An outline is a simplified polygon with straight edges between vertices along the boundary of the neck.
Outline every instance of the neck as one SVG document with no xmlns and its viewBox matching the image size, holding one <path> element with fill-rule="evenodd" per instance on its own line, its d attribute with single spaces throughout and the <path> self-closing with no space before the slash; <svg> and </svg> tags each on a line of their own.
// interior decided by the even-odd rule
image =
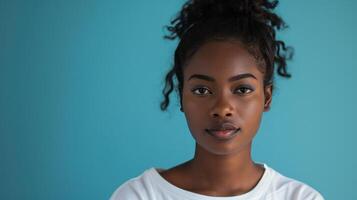
<svg viewBox="0 0 357 200">
<path fill-rule="evenodd" d="M 224 188 L 228 190 L 235 188 L 235 189 L 239 188 L 243 190 L 245 189 L 249 190 L 257 183 L 263 172 L 263 169 L 258 167 L 251 159 L 251 143 L 246 147 L 238 152 L 227 155 L 218 155 L 207 151 L 198 145 L 196 143 L 196 149 L 194 157 L 190 162 L 190 168 L 193 175 L 193 180 L 199 184 L 203 188 L 209 188 L 213 190 L 220 191 Z"/>
</svg>

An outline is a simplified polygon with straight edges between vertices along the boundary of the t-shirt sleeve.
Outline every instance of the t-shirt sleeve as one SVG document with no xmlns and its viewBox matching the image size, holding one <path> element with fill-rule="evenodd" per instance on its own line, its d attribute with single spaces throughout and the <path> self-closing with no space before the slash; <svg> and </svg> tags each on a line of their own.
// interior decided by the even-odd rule
<svg viewBox="0 0 357 200">
<path fill-rule="evenodd" d="M 300 185 L 295 188 L 300 192 L 297 192 L 297 195 L 299 197 L 295 199 L 308 200 L 324 200 L 323 196 L 315 189 L 309 185 L 299 182 L 295 182 L 299 184 Z"/>
<path fill-rule="evenodd" d="M 123 184 L 123 185 L 119 187 L 119 188 L 115 190 L 115 192 L 111 195 L 110 200 L 124 200 L 128 199 L 137 200 L 141 200 L 140 196 L 135 191 L 129 184 Z"/>
<path fill-rule="evenodd" d="M 299 200 L 324 200 L 323 196 L 315 189 L 309 185 L 307 184 L 294 179 L 283 177 L 281 177 L 280 184 L 273 190 L 275 191 L 271 197 L 273 197 L 270 199 L 280 199 Z"/>
<path fill-rule="evenodd" d="M 145 200 L 149 199 L 149 197 L 147 189 L 139 179 L 131 179 L 123 184 L 118 188 L 116 189 L 112 195 L 111 194 L 110 200 Z"/>
<path fill-rule="evenodd" d="M 312 188 L 309 190 L 311 190 L 310 192 L 306 194 L 306 196 L 302 199 L 307 200 L 325 200 L 323 196 L 317 191 Z"/>
</svg>

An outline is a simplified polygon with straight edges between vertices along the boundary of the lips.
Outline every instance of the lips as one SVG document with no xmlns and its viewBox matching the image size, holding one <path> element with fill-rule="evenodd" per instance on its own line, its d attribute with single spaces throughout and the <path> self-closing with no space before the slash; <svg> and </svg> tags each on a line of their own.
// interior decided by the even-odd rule
<svg viewBox="0 0 357 200">
<path fill-rule="evenodd" d="M 224 123 L 216 124 L 213 128 L 207 129 L 205 129 L 207 133 L 213 136 L 217 139 L 222 140 L 227 140 L 232 138 L 235 137 L 240 130 L 237 126 L 230 122 L 226 122 Z"/>
<path fill-rule="evenodd" d="M 238 129 L 238 127 L 232 123 L 230 123 L 226 122 L 226 123 L 219 124 L 210 129 L 206 129 L 209 131 L 223 131 L 230 130 L 234 130 Z"/>
</svg>

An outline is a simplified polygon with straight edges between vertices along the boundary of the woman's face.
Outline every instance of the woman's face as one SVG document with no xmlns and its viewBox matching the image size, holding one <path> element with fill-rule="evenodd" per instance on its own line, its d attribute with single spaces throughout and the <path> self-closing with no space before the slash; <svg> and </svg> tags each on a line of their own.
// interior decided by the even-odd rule
<svg viewBox="0 0 357 200">
<path fill-rule="evenodd" d="M 184 80 L 182 96 L 182 107 L 191 133 L 199 147 L 218 155 L 226 155 L 239 152 L 245 148 L 249 148 L 252 140 L 258 130 L 263 112 L 268 110 L 271 102 L 271 87 L 264 88 L 263 83 L 264 74 L 259 70 L 255 60 L 237 41 L 213 41 L 207 43 L 200 47 L 190 60 L 184 69 Z"/>
</svg>

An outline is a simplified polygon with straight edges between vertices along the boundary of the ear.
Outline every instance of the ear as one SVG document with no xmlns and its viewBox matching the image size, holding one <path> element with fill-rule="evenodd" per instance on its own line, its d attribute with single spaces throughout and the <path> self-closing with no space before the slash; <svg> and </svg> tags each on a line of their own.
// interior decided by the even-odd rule
<svg viewBox="0 0 357 200">
<path fill-rule="evenodd" d="M 269 111 L 270 109 L 271 104 L 272 100 L 273 85 L 271 84 L 267 85 L 264 88 L 265 103 L 264 104 L 264 112 Z"/>
</svg>

